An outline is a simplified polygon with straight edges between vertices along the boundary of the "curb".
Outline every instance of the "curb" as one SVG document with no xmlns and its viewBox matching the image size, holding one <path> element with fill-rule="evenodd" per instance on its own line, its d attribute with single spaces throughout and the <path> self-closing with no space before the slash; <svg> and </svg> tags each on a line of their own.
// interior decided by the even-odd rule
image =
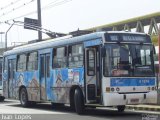
<svg viewBox="0 0 160 120">
<path fill-rule="evenodd" d="M 132 105 L 128 105 L 127 104 L 126 109 L 136 110 L 140 110 L 153 111 L 160 111 L 160 107 L 154 106 L 156 107 L 152 106 L 136 106 Z"/>
</svg>

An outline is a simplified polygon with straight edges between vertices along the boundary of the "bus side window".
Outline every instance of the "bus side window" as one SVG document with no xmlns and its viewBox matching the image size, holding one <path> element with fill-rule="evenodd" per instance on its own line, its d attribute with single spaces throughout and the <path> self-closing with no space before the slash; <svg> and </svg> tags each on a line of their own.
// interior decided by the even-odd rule
<svg viewBox="0 0 160 120">
<path fill-rule="evenodd" d="M 66 54 L 66 48 L 65 47 L 62 47 L 58 48 L 54 48 L 53 51 L 53 68 L 65 68 L 67 65 L 67 61 L 66 57 L 67 59 Z"/>
<path fill-rule="evenodd" d="M 26 68 L 27 56 L 24 54 L 20 54 L 22 55 L 18 55 L 17 58 L 17 71 L 21 71 L 19 72 L 24 71 L 26 70 Z"/>
<path fill-rule="evenodd" d="M 33 53 L 28 53 L 27 58 L 27 70 L 29 71 L 33 70 L 37 70 L 38 68 L 38 56 L 37 52 L 31 52 Z"/>
<path fill-rule="evenodd" d="M 104 69 L 103 67 L 104 71 L 105 76 L 107 76 L 111 74 L 109 72 L 111 68 L 109 67 L 111 66 L 110 63 L 110 59 L 111 59 L 109 55 L 109 50 L 104 51 L 106 52 L 103 60 L 104 60 Z"/>
<path fill-rule="evenodd" d="M 69 46 L 68 50 L 69 56 L 69 66 L 70 68 L 77 67 L 82 67 L 83 65 L 83 45 L 81 44 L 76 44 L 78 45 Z"/>
<path fill-rule="evenodd" d="M 3 63 L 2 58 L 0 58 L 0 87 L 2 84 L 2 65 L 3 67 L 2 61 Z"/>
<path fill-rule="evenodd" d="M 3 69 L 4 73 L 7 69 L 7 58 L 5 57 L 4 60 Z"/>
</svg>

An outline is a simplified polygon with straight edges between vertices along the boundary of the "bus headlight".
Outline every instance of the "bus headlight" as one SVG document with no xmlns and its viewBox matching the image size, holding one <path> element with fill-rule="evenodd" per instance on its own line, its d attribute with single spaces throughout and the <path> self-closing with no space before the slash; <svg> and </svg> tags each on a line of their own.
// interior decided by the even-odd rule
<svg viewBox="0 0 160 120">
<path fill-rule="evenodd" d="M 106 87 L 106 92 L 110 92 L 110 87 Z"/>
<path fill-rule="evenodd" d="M 118 86 L 116 89 L 117 92 L 121 90 L 120 89 Z"/>
<path fill-rule="evenodd" d="M 111 91 L 114 92 L 116 90 L 113 88 L 111 88 Z"/>
</svg>

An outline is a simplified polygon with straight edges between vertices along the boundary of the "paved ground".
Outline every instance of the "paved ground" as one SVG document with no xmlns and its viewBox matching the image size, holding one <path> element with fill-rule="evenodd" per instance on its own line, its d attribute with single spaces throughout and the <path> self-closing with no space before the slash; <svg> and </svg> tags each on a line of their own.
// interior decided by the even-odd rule
<svg viewBox="0 0 160 120">
<path fill-rule="evenodd" d="M 160 112 L 160 105 L 127 105 L 126 107 L 127 109 L 136 110 L 142 110 L 151 111 L 155 111 Z"/>
<path fill-rule="evenodd" d="M 5 102 L 1 102 L 0 105 L 0 120 L 149 120 L 151 119 L 141 119 L 144 118 L 150 118 L 148 117 L 155 118 L 151 120 L 159 120 L 160 120 L 160 112 L 158 111 L 149 111 L 130 109 L 126 109 L 125 112 L 121 113 L 117 112 L 117 110 L 113 108 L 104 108 L 90 109 L 86 109 L 84 115 L 78 115 L 67 106 L 59 108 L 54 108 L 49 104 L 48 103 L 44 104 L 39 104 L 30 108 L 24 108 L 20 105 L 19 101 L 6 100 Z"/>
</svg>

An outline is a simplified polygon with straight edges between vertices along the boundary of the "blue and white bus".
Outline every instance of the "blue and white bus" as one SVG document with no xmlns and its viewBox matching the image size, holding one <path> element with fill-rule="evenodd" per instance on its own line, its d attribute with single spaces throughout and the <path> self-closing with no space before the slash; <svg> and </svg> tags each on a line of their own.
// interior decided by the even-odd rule
<svg viewBox="0 0 160 120">
<path fill-rule="evenodd" d="M 134 104 L 155 103 L 157 102 L 156 81 L 154 66 L 154 61 L 153 57 L 154 49 L 149 35 L 140 33 L 122 32 L 117 32 L 98 32 L 74 37 L 70 36 L 58 38 L 22 46 L 13 49 L 4 53 L 3 85 L 4 95 L 6 98 L 19 99 L 22 106 L 26 107 L 35 102 L 50 102 L 53 104 L 70 104 L 71 107 L 75 109 L 78 114 L 82 113 L 85 107 L 110 106 L 116 106 L 119 111 L 124 111 L 125 105 Z"/>
<path fill-rule="evenodd" d="M 4 99 L 5 99 L 3 95 L 3 91 L 2 78 L 2 69 L 3 63 L 2 65 L 3 61 L 3 57 L 1 55 L 0 57 L 0 101 L 4 101 Z"/>
</svg>

